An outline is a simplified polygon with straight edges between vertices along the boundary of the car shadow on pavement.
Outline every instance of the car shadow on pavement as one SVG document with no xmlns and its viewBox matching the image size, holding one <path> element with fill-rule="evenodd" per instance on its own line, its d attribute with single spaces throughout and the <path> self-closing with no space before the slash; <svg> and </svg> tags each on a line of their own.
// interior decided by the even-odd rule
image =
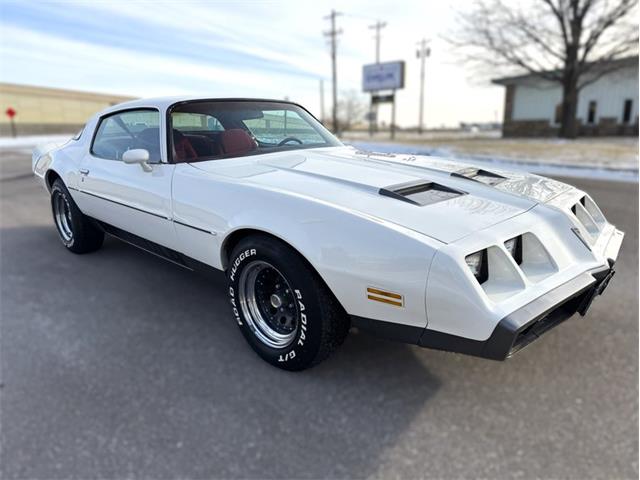
<svg viewBox="0 0 640 480">
<path fill-rule="evenodd" d="M 60 245 L 53 227 L 4 228 L 0 233 L 2 260 L 2 312 L 3 415 L 4 477 L 9 478 L 237 477 L 248 478 L 364 477 L 374 475 L 385 461 L 385 456 L 441 386 L 438 378 L 431 374 L 410 346 L 380 340 L 362 333 L 351 334 L 338 352 L 317 367 L 300 373 L 283 372 L 263 362 L 246 344 L 233 319 L 226 299 L 224 274 L 205 275 L 184 270 L 116 240 L 108 238 L 102 251 L 80 256 L 70 254 Z"/>
</svg>

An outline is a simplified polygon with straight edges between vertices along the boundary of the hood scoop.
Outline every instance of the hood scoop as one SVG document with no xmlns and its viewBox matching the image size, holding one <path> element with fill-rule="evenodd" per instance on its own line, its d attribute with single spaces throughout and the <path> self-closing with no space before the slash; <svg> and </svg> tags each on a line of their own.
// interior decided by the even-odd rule
<svg viewBox="0 0 640 480">
<path fill-rule="evenodd" d="M 460 170 L 451 173 L 451 176 L 461 178 L 463 178 L 493 186 L 498 184 L 507 179 L 506 177 L 486 170 L 471 167 Z"/>
<path fill-rule="evenodd" d="M 420 206 L 424 206 L 439 202 L 444 201 L 466 194 L 467 193 L 433 182 L 426 182 L 419 180 L 380 188 L 379 193 L 381 195 L 389 197 L 415 205 Z"/>
</svg>

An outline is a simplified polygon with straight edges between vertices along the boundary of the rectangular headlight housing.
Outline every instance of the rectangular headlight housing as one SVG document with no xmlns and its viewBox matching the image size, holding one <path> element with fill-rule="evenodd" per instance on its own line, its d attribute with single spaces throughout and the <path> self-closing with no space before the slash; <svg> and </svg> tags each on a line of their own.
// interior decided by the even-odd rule
<svg viewBox="0 0 640 480">
<path fill-rule="evenodd" d="M 467 265 L 477 280 L 480 284 L 484 283 L 488 278 L 488 274 L 487 249 L 479 251 L 466 256 L 465 259 Z"/>
<path fill-rule="evenodd" d="M 522 264 L 523 259 L 522 256 L 522 236 L 518 236 L 510 239 L 504 242 L 504 246 L 506 250 L 510 253 L 513 258 L 518 265 Z"/>
</svg>

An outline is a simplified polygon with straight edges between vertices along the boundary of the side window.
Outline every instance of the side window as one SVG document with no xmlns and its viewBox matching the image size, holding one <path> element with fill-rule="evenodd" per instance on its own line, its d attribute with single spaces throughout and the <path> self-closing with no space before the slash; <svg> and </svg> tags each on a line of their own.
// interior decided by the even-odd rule
<svg viewBox="0 0 640 480">
<path fill-rule="evenodd" d="M 133 110 L 115 114 L 102 118 L 96 132 L 91 149 L 92 154 L 103 159 L 114 160 L 122 160 L 123 153 L 132 149 L 146 149 L 149 153 L 150 162 L 157 163 L 161 161 L 160 150 L 160 131 L 159 127 L 160 119 L 159 111 L 145 109 L 143 110 Z"/>
<path fill-rule="evenodd" d="M 263 144 L 277 144 L 287 138 L 292 137 L 297 138 L 303 144 L 315 144 L 324 143 L 323 137 L 294 111 L 288 110 L 270 110 L 263 112 L 262 118 L 248 119 L 243 121 L 248 130 Z"/>
</svg>

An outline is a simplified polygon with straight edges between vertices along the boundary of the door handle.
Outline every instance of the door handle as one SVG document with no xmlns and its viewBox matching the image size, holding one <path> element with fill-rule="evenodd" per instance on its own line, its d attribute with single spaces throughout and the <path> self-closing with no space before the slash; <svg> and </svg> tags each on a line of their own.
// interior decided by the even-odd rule
<svg viewBox="0 0 640 480">
<path fill-rule="evenodd" d="M 89 174 L 89 170 L 87 169 L 80 169 L 79 172 L 81 175 L 86 176 Z"/>
</svg>

